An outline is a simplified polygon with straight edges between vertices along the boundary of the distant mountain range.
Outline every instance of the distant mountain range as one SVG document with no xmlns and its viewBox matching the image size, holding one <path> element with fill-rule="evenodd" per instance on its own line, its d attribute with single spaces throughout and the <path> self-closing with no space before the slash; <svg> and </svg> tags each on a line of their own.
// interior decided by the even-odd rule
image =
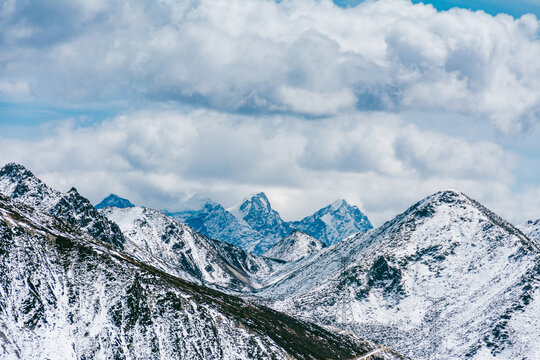
<svg viewBox="0 0 540 360">
<path fill-rule="evenodd" d="M 49 188 L 21 165 L 7 164 L 0 172 L 0 359 L 27 358 L 83 358 L 296 359 L 406 359 L 395 351 L 415 359 L 470 359 L 475 360 L 540 359 L 540 241 L 537 237 L 540 221 L 531 221 L 517 228 L 461 192 L 447 189 L 427 197 L 375 230 L 357 232 L 329 245 L 283 221 L 262 193 L 254 194 L 229 210 L 212 201 L 185 217 L 207 232 L 231 236 L 246 248 L 255 247 L 263 256 L 254 254 L 227 242 L 209 238 L 189 225 L 158 211 L 142 207 L 106 207 L 97 211 L 74 189 L 64 194 Z M 318 229 L 313 224 L 323 222 L 326 240 L 360 222 L 363 217 L 344 201 L 336 201 L 295 225 Z"/>
<path fill-rule="evenodd" d="M 294 230 L 299 230 L 313 237 L 327 245 L 331 245 L 359 232 L 363 232 L 373 228 L 367 216 L 360 211 L 357 206 L 350 205 L 344 200 L 338 200 L 299 221 L 285 222 L 276 210 L 272 209 L 271 205 L 266 195 L 262 192 L 248 196 L 232 208 L 226 209 L 214 201 L 207 201 L 202 208 L 179 211 L 165 211 L 166 214 L 187 224 L 211 238 L 227 242 L 240 247 L 255 254 L 262 254 Z"/>
</svg>

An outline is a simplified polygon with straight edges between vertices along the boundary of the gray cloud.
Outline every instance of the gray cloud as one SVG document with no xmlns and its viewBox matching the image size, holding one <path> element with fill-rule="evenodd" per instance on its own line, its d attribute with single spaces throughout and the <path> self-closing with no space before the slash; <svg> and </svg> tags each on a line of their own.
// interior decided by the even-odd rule
<svg viewBox="0 0 540 360">
<path fill-rule="evenodd" d="M 402 1 L 383 0 L 364 3 L 354 8 L 342 9 L 327 1 L 314 2 L 288 1 L 281 2 L 236 0 L 226 1 L 201 0 L 197 1 L 149 3 L 142 1 L 97 2 L 83 1 L 76 3 L 47 2 L 37 6 L 29 2 L 5 1 L 0 10 L 0 23 L 4 30 L 0 43 L 0 96 L 12 101 L 33 99 L 87 103 L 147 99 L 195 104 L 224 111 L 258 113 L 289 112 L 313 116 L 332 115 L 355 110 L 450 110 L 488 119 L 504 132 L 520 131 L 538 121 L 540 106 L 540 62 L 539 23 L 532 14 L 518 19 L 503 15 L 494 17 L 483 13 L 457 9 L 439 14 L 430 6 Z"/>
</svg>

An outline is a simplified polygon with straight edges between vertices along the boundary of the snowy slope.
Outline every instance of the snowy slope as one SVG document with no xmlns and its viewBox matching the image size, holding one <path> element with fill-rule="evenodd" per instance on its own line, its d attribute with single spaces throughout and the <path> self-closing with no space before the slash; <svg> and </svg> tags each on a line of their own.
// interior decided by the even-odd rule
<svg viewBox="0 0 540 360">
<path fill-rule="evenodd" d="M 124 244 L 127 252 L 138 254 L 140 249 L 158 259 L 165 264 L 167 270 L 176 275 L 186 278 L 185 273 L 189 274 L 188 279 L 197 279 L 209 284 L 215 284 L 230 290 L 245 291 L 261 287 L 272 280 L 272 275 L 287 265 L 282 262 L 250 254 L 235 246 L 211 239 L 195 231 L 191 227 L 172 218 L 158 211 L 142 207 L 132 208 L 106 208 L 101 210 L 102 214 L 119 225 L 125 237 L 129 240 Z"/>
<path fill-rule="evenodd" d="M 536 240 L 540 242 L 540 219 L 536 220 L 531 220 L 524 224 L 517 226 L 523 233 L 531 238 Z"/>
<path fill-rule="evenodd" d="M 101 209 L 107 207 L 115 207 L 119 208 L 134 207 L 134 206 L 129 200 L 122 198 L 115 194 L 110 194 L 98 204 L 94 206 L 97 209 Z"/>
<path fill-rule="evenodd" d="M 190 283 L 162 272 L 149 264 L 141 263 L 119 249 L 92 237 L 84 230 L 6 197 L 0 196 L 0 358 L 8 360 L 17 359 L 270 359 L 352 359 L 377 350 L 376 345 L 333 333 L 311 324 L 301 322 L 269 309 L 246 302 L 236 297 Z M 398 355 L 386 350 L 378 359 L 399 359 Z"/>
<path fill-rule="evenodd" d="M 121 248 L 124 241 L 121 231 L 116 224 L 112 223 L 102 216 L 97 211 L 88 200 L 80 195 L 74 187 L 66 193 L 59 192 L 49 187 L 36 177 L 28 170 L 22 166 L 14 163 L 11 163 L 4 166 L 0 171 L 0 193 L 17 201 L 35 208 L 50 215 L 62 218 L 72 225 L 76 225 L 88 231 L 92 236 L 96 237 L 102 241 L 108 242 Z"/>
<path fill-rule="evenodd" d="M 304 218 L 300 221 L 290 223 L 290 227 L 304 232 L 318 239 L 328 245 L 334 244 L 354 234 L 372 229 L 373 227 L 366 215 L 361 212 L 358 207 L 349 205 L 345 200 L 341 199 L 319 210 L 312 215 Z"/>
<path fill-rule="evenodd" d="M 301 265 L 297 271 L 283 280 L 260 292 L 260 296 L 273 300 L 275 308 L 325 324 L 338 324 L 342 317 L 348 325 L 343 325 L 357 334 L 390 346 L 405 354 L 418 359 L 540 359 L 540 349 L 537 345 L 540 335 L 540 259 L 538 242 L 530 240 L 514 227 L 465 195 L 452 191 L 444 191 L 426 198 L 378 229 L 354 236 L 316 254 Z"/>
<path fill-rule="evenodd" d="M 264 253 L 264 256 L 291 262 L 306 258 L 316 253 L 326 246 L 326 245 L 315 238 L 298 230 L 294 230 L 269 250 Z"/>
</svg>

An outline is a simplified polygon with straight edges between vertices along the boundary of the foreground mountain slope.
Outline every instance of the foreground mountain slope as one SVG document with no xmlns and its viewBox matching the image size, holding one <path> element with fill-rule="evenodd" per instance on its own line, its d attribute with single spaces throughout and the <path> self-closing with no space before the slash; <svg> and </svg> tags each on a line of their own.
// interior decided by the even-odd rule
<svg viewBox="0 0 540 360">
<path fill-rule="evenodd" d="M 239 298 L 187 282 L 134 259 L 120 249 L 95 239 L 86 232 L 58 218 L 53 217 L 0 195 L 0 359 L 50 358 L 55 359 L 265 359 L 351 359 L 376 349 L 375 345 L 332 333 L 314 325 L 302 322 L 266 308 L 245 302 Z M 385 350 L 373 358 L 396 359 L 401 358 Z"/>
<path fill-rule="evenodd" d="M 278 261 L 250 254 L 233 245 L 211 239 L 195 231 L 190 227 L 158 211 L 142 207 L 124 208 L 113 208 L 109 207 L 100 211 L 107 218 L 119 225 L 125 237 L 129 240 L 125 244 L 126 251 L 133 253 L 139 253 L 140 248 L 165 264 L 170 273 L 186 278 L 186 272 L 189 279 L 197 279 L 209 284 L 214 284 L 230 290 L 247 291 L 264 286 L 272 280 L 272 276 L 287 265 L 282 261 Z"/>
<path fill-rule="evenodd" d="M 360 232 L 364 232 L 374 227 L 366 216 L 355 206 L 349 205 L 346 201 L 341 199 L 319 210 L 312 215 L 304 218 L 301 221 L 291 222 L 290 227 L 299 230 L 308 234 L 323 242 L 327 245 L 332 245 L 350 236 Z"/>
<path fill-rule="evenodd" d="M 267 251 L 264 254 L 264 256 L 291 262 L 306 258 L 318 252 L 323 248 L 327 246 L 315 238 L 298 230 L 294 230 L 287 236 L 280 241 Z"/>
<path fill-rule="evenodd" d="M 107 207 L 112 207 L 123 208 L 134 207 L 134 205 L 128 200 L 124 198 L 122 198 L 115 194 L 111 194 L 108 196 L 95 206 L 96 209 L 101 209 Z"/>
<path fill-rule="evenodd" d="M 45 184 L 28 170 L 20 164 L 10 163 L 0 169 L 0 194 L 9 197 L 39 210 L 53 216 L 62 218 L 70 224 L 75 225 L 84 229 L 93 236 L 102 241 L 108 242 L 120 248 L 123 246 L 124 239 L 121 231 L 116 224 L 109 221 L 98 212 L 87 199 L 82 197 L 74 187 L 66 193 L 62 193 L 51 188 Z"/>
<path fill-rule="evenodd" d="M 299 270 L 280 282 L 261 292 L 260 296 L 273 300 L 275 308 L 325 324 L 336 324 L 344 317 L 347 323 L 346 327 L 358 334 L 392 347 L 414 358 L 425 359 L 535 359 L 540 357 L 537 341 L 540 337 L 540 259 L 538 243 L 526 237 L 517 229 L 475 201 L 456 191 L 445 191 L 433 195 L 418 203 L 377 230 L 353 237 L 322 251 L 301 266 Z"/>
</svg>

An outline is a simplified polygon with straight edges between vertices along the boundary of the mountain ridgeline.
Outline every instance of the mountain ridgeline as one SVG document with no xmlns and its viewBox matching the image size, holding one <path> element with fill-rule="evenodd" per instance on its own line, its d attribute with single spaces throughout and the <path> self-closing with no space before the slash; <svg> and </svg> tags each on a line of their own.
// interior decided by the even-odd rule
<svg viewBox="0 0 540 360">
<path fill-rule="evenodd" d="M 201 209 L 175 212 L 165 212 L 170 216 L 182 221 L 211 238 L 223 241 L 240 247 L 245 250 L 259 255 L 266 252 L 294 230 L 298 230 L 313 237 L 328 246 L 332 245 L 350 236 L 373 228 L 367 216 L 360 211 L 357 206 L 350 205 L 344 200 L 338 200 L 299 221 L 288 222 L 284 221 L 276 210 L 272 209 L 271 204 L 263 192 L 246 197 L 240 204 L 228 209 L 212 201 L 206 202 Z"/>
<path fill-rule="evenodd" d="M 373 355 L 373 359 L 406 359 L 395 352 L 371 342 L 328 330 L 314 324 L 296 319 L 249 300 L 212 289 L 192 280 L 193 274 L 169 267 L 171 248 L 207 247 L 208 252 L 220 253 L 213 256 L 200 252 L 192 257 L 215 267 L 229 268 L 229 274 L 223 277 L 228 284 L 240 281 L 235 277 L 249 276 L 248 272 L 262 263 L 243 259 L 248 254 L 237 248 L 226 250 L 187 226 L 153 210 L 141 208 L 117 209 L 117 217 L 125 227 L 125 238 L 118 226 L 108 220 L 75 191 L 60 193 L 48 187 L 20 165 L 8 164 L 0 172 L 0 359 L 9 359 L 262 359 L 350 359 Z M 210 270 L 203 276 L 212 280 Z M 193 263 L 182 264 L 188 269 Z"/>
<path fill-rule="evenodd" d="M 540 244 L 472 199 L 457 191 L 444 191 L 428 197 L 374 231 L 354 236 L 316 254 L 300 264 L 292 274 L 263 290 L 259 295 L 273 302 L 273 307 L 292 315 L 327 325 L 334 325 L 347 318 L 342 326 L 360 336 L 366 336 L 417 359 L 540 359 L 538 343 L 540 332 Z"/>
<path fill-rule="evenodd" d="M 237 206 L 227 210 L 218 204 L 207 200 L 202 209 L 177 212 L 175 218 L 146 207 L 106 207 L 97 211 L 74 189 L 62 194 L 48 187 L 19 164 L 7 164 L 0 172 L 0 358 L 101 359 L 399 359 L 444 360 L 448 359 L 493 360 L 540 359 L 540 262 L 539 221 L 534 221 L 515 227 L 463 193 L 449 190 L 430 195 L 376 229 L 341 237 L 339 233 L 370 222 L 341 199 L 297 223 L 284 222 L 262 193 L 250 196 Z M 233 237 L 241 246 L 264 254 L 258 255 L 232 244 L 198 232 L 194 227 Z M 326 238 L 324 242 L 293 226 L 317 229 Z M 313 224 L 324 222 L 324 231 Z M 334 236 L 342 241 L 328 241 Z"/>
</svg>

